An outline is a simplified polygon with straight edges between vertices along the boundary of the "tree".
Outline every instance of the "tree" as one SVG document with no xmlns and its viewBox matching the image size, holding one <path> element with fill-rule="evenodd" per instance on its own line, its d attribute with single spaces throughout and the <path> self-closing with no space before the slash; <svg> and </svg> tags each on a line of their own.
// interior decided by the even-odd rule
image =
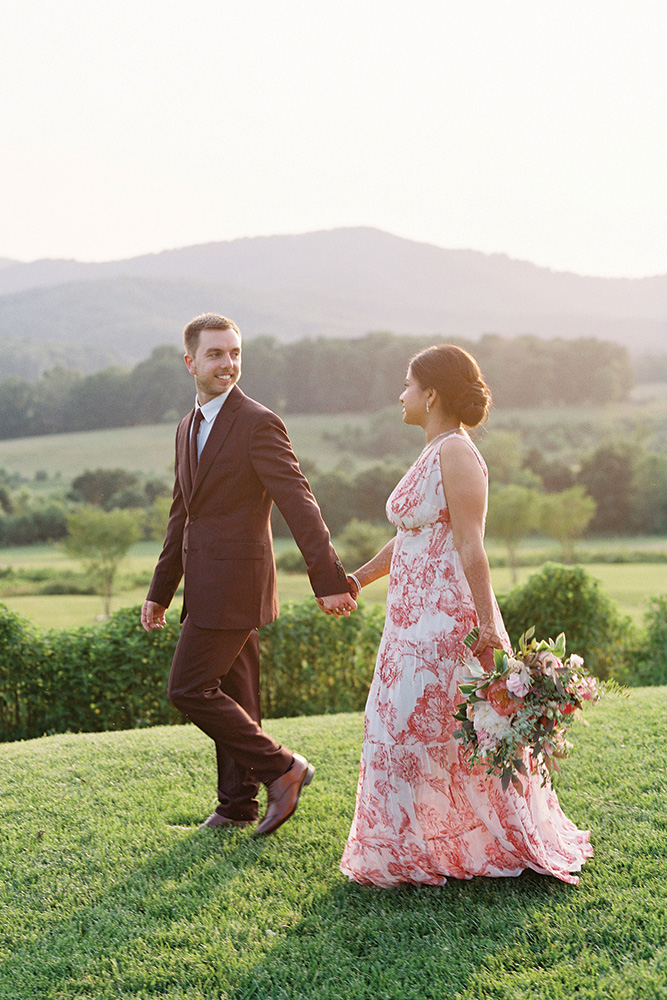
<svg viewBox="0 0 667 1000">
<path fill-rule="evenodd" d="M 354 477 L 350 498 L 350 510 L 359 521 L 379 522 L 386 527 L 386 501 L 406 471 L 402 465 L 384 463 L 371 466 L 357 473 Z"/>
<path fill-rule="evenodd" d="M 616 533 L 628 533 L 632 526 L 632 514 L 634 506 L 634 480 L 635 472 L 642 450 L 628 441 L 612 442 L 603 444 L 583 461 L 577 479 L 598 506 L 591 527 L 593 531 Z"/>
<path fill-rule="evenodd" d="M 595 501 L 586 493 L 581 485 L 556 493 L 549 494 L 541 499 L 540 526 L 545 534 L 561 542 L 563 563 L 574 563 L 574 541 L 584 534 L 595 513 L 596 507 Z"/>
<path fill-rule="evenodd" d="M 634 471 L 632 484 L 633 504 L 631 527 L 641 533 L 663 534 L 667 529 L 667 455 L 656 453 L 645 453 L 640 456 Z"/>
<path fill-rule="evenodd" d="M 138 483 L 138 475 L 121 468 L 109 469 L 99 468 L 93 471 L 86 470 L 73 480 L 71 487 L 71 497 L 96 506 L 105 507 L 115 494 L 134 486 Z"/>
<path fill-rule="evenodd" d="M 507 484 L 511 482 L 516 482 L 522 468 L 523 448 L 520 434 L 503 430 L 496 430 L 488 433 L 478 444 L 488 468 L 490 482 L 494 484 Z"/>
<path fill-rule="evenodd" d="M 67 517 L 67 536 L 64 542 L 66 551 L 82 562 L 97 590 L 104 599 L 105 616 L 109 616 L 114 582 L 119 565 L 130 547 L 141 535 L 141 521 L 136 512 L 125 510 L 104 511 L 92 505 L 84 505 Z"/>
<path fill-rule="evenodd" d="M 517 583 L 517 562 L 516 553 L 519 542 L 538 526 L 541 495 L 537 490 L 517 484 L 507 484 L 493 488 L 490 495 L 489 508 L 487 519 L 487 529 L 489 534 L 501 540 L 506 544 L 512 584 Z"/>
<path fill-rule="evenodd" d="M 527 454 L 524 460 L 524 468 L 528 469 L 539 477 L 547 493 L 557 493 L 571 488 L 575 483 L 574 475 L 571 466 L 562 460 L 546 456 L 540 449 L 532 448 Z"/>
<path fill-rule="evenodd" d="M 164 540 L 168 522 L 168 518 L 172 502 L 171 496 L 159 496 L 153 502 L 146 514 L 145 519 L 146 530 L 149 538 L 161 542 Z"/>
<path fill-rule="evenodd" d="M 384 546 L 394 533 L 393 527 L 386 523 L 382 526 L 353 518 L 346 526 L 337 539 L 337 546 L 345 565 L 351 567 L 358 567 L 372 559 Z"/>
<path fill-rule="evenodd" d="M 537 638 L 556 638 L 561 631 L 565 632 L 568 653 L 577 653 L 583 657 L 588 668 L 600 678 L 619 677 L 627 667 L 631 656 L 637 661 L 633 648 L 637 640 L 629 617 L 620 614 L 617 607 L 601 589 L 599 582 L 588 574 L 581 566 L 569 567 L 547 563 L 522 586 L 513 588 L 509 593 L 499 598 L 500 609 L 511 640 L 516 645 L 521 634 L 534 625 Z"/>
</svg>

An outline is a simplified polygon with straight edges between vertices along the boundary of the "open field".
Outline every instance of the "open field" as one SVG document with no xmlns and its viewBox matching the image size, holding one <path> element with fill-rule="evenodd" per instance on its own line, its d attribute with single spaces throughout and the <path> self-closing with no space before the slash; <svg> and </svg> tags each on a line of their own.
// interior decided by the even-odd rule
<svg viewBox="0 0 667 1000">
<path fill-rule="evenodd" d="M 0 468 L 31 478 L 38 472 L 46 472 L 49 478 L 58 477 L 66 483 L 86 469 L 119 467 L 148 475 L 172 475 L 175 425 L 169 423 L 0 441 Z M 644 442 L 658 436 L 663 446 L 667 425 L 667 382 L 637 386 L 629 401 L 609 406 L 549 407 L 530 410 L 493 410 L 487 427 L 513 429 L 527 424 L 547 430 L 554 424 L 596 427 L 598 443 L 620 423 L 641 432 Z M 342 451 L 327 439 L 327 433 L 340 433 L 341 428 L 361 426 L 370 418 L 365 414 L 341 414 L 287 415 L 285 421 L 299 459 L 315 461 L 320 469 L 327 470 L 340 462 L 353 463 L 357 469 L 383 458 L 382 453 L 371 457 L 351 456 L 354 446 Z M 415 458 L 423 444 L 420 429 L 414 428 Z M 402 372 L 397 379 L 397 398 L 402 386 Z M 395 420 L 400 423 L 400 410 L 397 402 Z"/>
<path fill-rule="evenodd" d="M 155 1000 L 467 1000 L 661 1000 L 667 999 L 666 882 L 667 777 L 660 766 L 667 726 L 667 688 L 634 689 L 629 699 L 607 698 L 573 728 L 574 752 L 557 783 L 563 810 L 578 826 L 590 829 L 595 855 L 584 867 L 578 887 L 528 872 L 515 879 L 450 880 L 445 887 L 376 890 L 347 883 L 337 868 L 353 812 L 363 718 L 357 714 L 270 721 L 267 727 L 277 740 L 306 754 L 318 767 L 314 782 L 305 792 L 296 815 L 270 838 L 255 839 L 251 830 L 197 831 L 197 825 L 214 806 L 214 756 L 208 739 L 190 725 L 111 733 L 57 736 L 0 746 L 0 766 L 5 777 L 0 805 L 0 879 L 4 888 L 0 913 L 0 1000 L 73 1000 L 77 998 Z"/>
<path fill-rule="evenodd" d="M 606 563 L 591 562 L 584 564 L 585 569 L 600 580 L 602 588 L 618 606 L 620 611 L 640 625 L 651 596 L 667 593 L 667 562 Z M 93 622 L 102 612 L 102 599 L 94 595 L 18 595 L 1 597 L 0 601 L 41 627 L 69 628 Z M 121 569 L 122 574 L 143 575 L 147 583 L 119 590 L 112 602 L 112 611 L 142 603 L 160 548 L 157 542 L 141 542 L 134 546 Z M 79 564 L 57 547 L 47 545 L 0 550 L 0 567 L 28 568 L 79 569 Z M 298 601 L 312 596 L 307 574 L 279 574 L 278 582 L 280 602 Z M 507 592 L 511 587 L 509 570 L 504 567 L 492 568 L 492 582 L 497 593 Z M 386 580 L 380 580 L 364 590 L 364 601 L 385 603 L 386 595 Z M 632 551 L 639 550 L 649 552 L 663 544 L 662 539 L 629 539 L 621 541 Z M 538 566 L 519 567 L 518 582 L 523 585 Z M 279 539 L 275 544 L 278 552 L 294 545 L 291 541 Z M 547 548 L 544 558 L 557 560 L 557 548 Z"/>
<path fill-rule="evenodd" d="M 0 441 L 0 467 L 31 479 L 38 472 L 45 472 L 50 479 L 56 477 L 67 483 L 86 469 L 107 468 L 121 468 L 147 475 L 173 475 L 175 424 L 162 424 L 53 435 Z M 303 459 L 317 460 L 318 467 L 326 469 L 337 464 L 341 457 L 340 450 L 325 439 L 326 430 L 336 429 L 342 418 L 338 415 L 293 415 L 285 420 L 297 455 Z M 360 459 L 357 465 L 362 466 L 371 460 Z M 346 420 L 363 419 L 356 416 L 345 416 Z M 416 453 L 421 442 L 416 434 Z"/>
</svg>

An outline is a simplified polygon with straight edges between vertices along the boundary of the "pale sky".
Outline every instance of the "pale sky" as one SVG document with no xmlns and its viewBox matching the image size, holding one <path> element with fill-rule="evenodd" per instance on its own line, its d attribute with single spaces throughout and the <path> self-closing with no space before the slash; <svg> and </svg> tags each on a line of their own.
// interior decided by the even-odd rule
<svg viewBox="0 0 667 1000">
<path fill-rule="evenodd" d="M 0 256 L 29 261 L 43 257 L 109 260 L 212 241 L 351 226 L 371 226 L 437 246 L 503 253 L 541 265 L 584 274 L 637 277 L 667 272 L 667 2 L 661 0 L 227 0 L 21 0 L 5 8 L 0 44 Z"/>
</svg>

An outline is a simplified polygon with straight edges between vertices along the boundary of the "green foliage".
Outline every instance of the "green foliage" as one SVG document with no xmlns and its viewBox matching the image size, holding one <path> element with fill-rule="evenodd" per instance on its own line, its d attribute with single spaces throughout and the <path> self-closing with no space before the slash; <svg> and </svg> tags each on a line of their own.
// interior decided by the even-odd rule
<svg viewBox="0 0 667 1000">
<path fill-rule="evenodd" d="M 145 528 L 148 538 L 162 542 L 165 536 L 168 520 L 169 512 L 171 508 L 172 500 L 171 496 L 158 496 L 151 505 L 146 514 L 145 523 Z"/>
<path fill-rule="evenodd" d="M 40 631 L 0 603 L 0 740 L 31 738 L 49 733 L 122 729 L 183 721 L 167 700 L 167 678 L 180 629 L 177 612 L 168 613 L 166 628 L 146 633 L 140 625 L 140 607 L 122 610 L 98 627 Z M 361 607 L 352 617 L 338 620 L 320 613 L 312 599 L 286 607 L 279 620 L 261 630 L 263 715 L 301 715 L 358 710 L 365 702 L 383 624 L 383 612 L 377 606 Z"/>
<path fill-rule="evenodd" d="M 506 595 L 499 597 L 499 603 L 505 624 L 514 646 L 522 633 L 534 625 L 536 637 L 540 639 L 554 638 L 562 632 L 566 634 L 568 654 L 576 653 L 584 657 L 587 668 L 599 678 L 619 677 L 624 669 L 632 646 L 636 638 L 629 618 L 622 617 L 611 600 L 600 590 L 599 583 L 581 567 L 569 567 L 548 563 L 538 573 L 531 575 L 524 586 L 514 588 Z"/>
<path fill-rule="evenodd" d="M 562 546 L 562 557 L 564 562 L 569 563 L 574 562 L 574 542 L 583 536 L 595 513 L 596 507 L 595 501 L 587 495 L 582 486 L 574 486 L 569 489 L 548 494 L 541 499 L 539 523 L 544 533 L 560 542 Z"/>
<path fill-rule="evenodd" d="M 0 604 L 0 740 L 23 739 L 41 733 L 40 722 L 46 705 L 42 693 L 42 672 L 44 657 L 44 646 L 43 637 L 28 620 L 9 610 L 4 604 Z"/>
<path fill-rule="evenodd" d="M 348 618 L 336 619 L 318 612 L 312 599 L 288 606 L 279 619 L 261 630 L 260 638 L 262 662 L 261 681 L 263 711 L 269 716 L 276 717 L 359 710 L 365 703 L 384 621 L 384 612 L 376 606 L 366 608 L 363 604 Z"/>
<path fill-rule="evenodd" d="M 541 494 L 533 488 L 514 483 L 491 487 L 486 526 L 488 534 L 503 541 L 507 547 L 509 565 L 512 572 L 512 580 L 516 582 L 517 552 L 518 543 L 536 528 L 539 518 L 541 499 Z"/>
<path fill-rule="evenodd" d="M 639 533 L 667 533 L 667 454 L 647 453 L 639 451 L 634 464 L 631 494 L 633 501 L 633 508 L 630 515 L 630 528 Z"/>
<path fill-rule="evenodd" d="M 538 448 L 532 447 L 523 458 L 523 466 L 531 471 L 538 477 L 547 493 L 561 492 L 573 487 L 575 480 L 571 465 L 564 461 L 553 457 L 553 454 L 546 455 Z"/>
<path fill-rule="evenodd" d="M 11 513 L 0 514 L 0 547 L 24 546 L 60 540 L 65 537 L 67 529 L 66 519 L 67 515 L 67 507 L 58 499 L 44 499 L 34 496 L 19 510 L 14 508 Z"/>
<path fill-rule="evenodd" d="M 83 505 L 67 517 L 68 534 L 63 545 L 67 552 L 81 560 L 105 601 L 105 614 L 109 614 L 114 581 L 120 563 L 133 543 L 141 536 L 141 524 L 135 512 L 119 510 L 106 512 L 92 505 Z"/>
<path fill-rule="evenodd" d="M 667 685 L 667 593 L 650 598 L 649 609 L 645 616 L 645 628 L 641 640 L 636 646 L 623 671 L 618 674 L 618 682 L 631 686 L 658 685 Z"/>
<path fill-rule="evenodd" d="M 276 556 L 276 566 L 279 571 L 289 574 L 303 574 L 306 570 L 306 566 L 302 553 L 296 548 L 290 548 Z"/>
<path fill-rule="evenodd" d="M 249 393 L 262 402 L 287 413 L 364 413 L 395 404 L 410 357 L 433 341 L 430 337 L 373 333 L 361 338 L 319 338 L 284 344 L 265 336 L 244 343 L 244 365 Z M 130 371 L 115 366 L 84 376 L 59 366 L 44 374 L 37 383 L 13 376 L 0 382 L 0 439 L 79 430 L 162 422 L 169 411 L 184 413 L 192 406 L 192 383 L 177 347 L 156 347 L 149 358 Z M 633 379 L 627 351 L 619 345 L 590 339 L 569 341 L 521 337 L 512 339 L 488 335 L 475 343 L 460 341 L 461 345 L 473 352 L 491 386 L 497 405 L 525 407 L 571 402 L 608 403 L 626 398 Z M 332 371 L 344 373 L 344 378 L 331 378 Z M 570 363 L 576 354 L 577 365 Z"/>
<path fill-rule="evenodd" d="M 346 567 L 357 568 L 369 561 L 380 551 L 395 533 L 394 528 L 388 524 L 380 525 L 358 520 L 354 517 L 347 525 L 336 540 L 338 554 Z"/>
<path fill-rule="evenodd" d="M 612 441 L 604 443 L 583 459 L 577 480 L 596 503 L 596 513 L 590 528 L 595 531 L 617 533 L 627 533 L 631 530 L 634 501 L 634 480 L 639 451 L 631 442 L 627 441 Z"/>
</svg>

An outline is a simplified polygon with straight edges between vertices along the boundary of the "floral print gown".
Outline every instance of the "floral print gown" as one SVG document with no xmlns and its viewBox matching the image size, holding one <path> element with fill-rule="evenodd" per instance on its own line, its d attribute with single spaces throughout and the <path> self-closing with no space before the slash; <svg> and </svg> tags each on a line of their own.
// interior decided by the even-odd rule
<svg viewBox="0 0 667 1000">
<path fill-rule="evenodd" d="M 366 709 L 363 745 L 354 819 L 341 863 L 342 872 L 359 883 L 388 888 L 402 883 L 443 885 L 449 877 L 517 876 L 526 868 L 573 883 L 584 861 L 592 855 L 588 831 L 580 831 L 563 813 L 554 790 L 531 776 L 523 797 L 511 786 L 503 792 L 498 778 L 487 778 L 481 765 L 470 771 L 453 731 L 459 726 L 453 717 L 459 698 L 458 683 L 467 671 L 460 658 L 472 655 L 462 641 L 478 622 L 472 596 L 455 546 L 443 488 L 439 456 L 442 436 L 428 445 L 394 490 L 387 503 L 388 518 L 397 528 L 389 579 L 386 620 Z M 483 458 L 466 435 L 485 473 Z M 506 635 L 496 604 L 497 627 Z"/>
</svg>

